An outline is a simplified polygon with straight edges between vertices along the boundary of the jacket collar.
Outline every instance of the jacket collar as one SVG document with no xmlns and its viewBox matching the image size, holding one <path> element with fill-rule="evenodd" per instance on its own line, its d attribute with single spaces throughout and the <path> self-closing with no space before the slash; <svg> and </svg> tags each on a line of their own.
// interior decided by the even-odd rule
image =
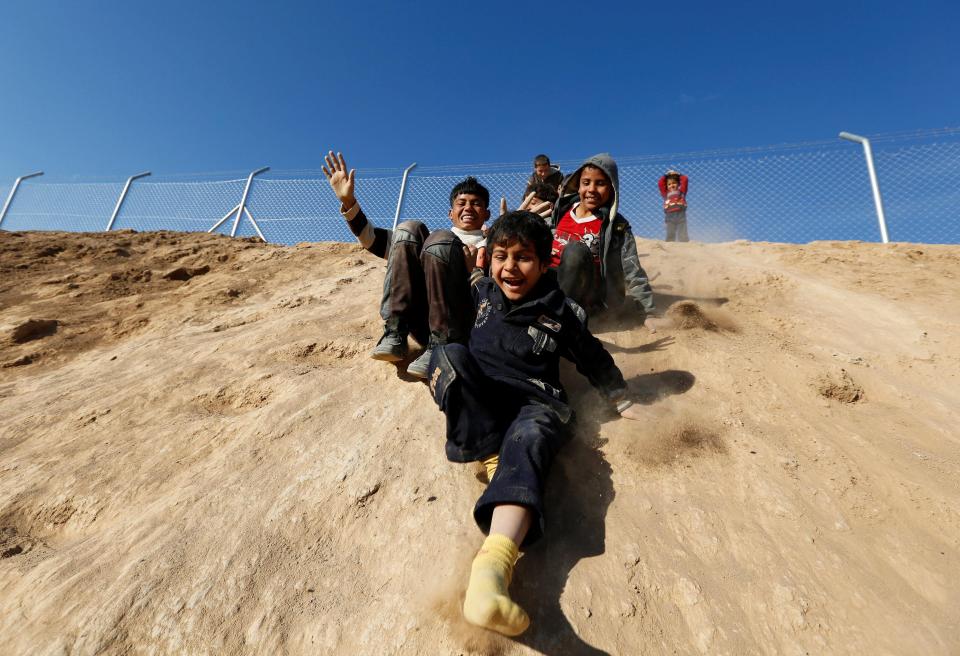
<svg viewBox="0 0 960 656">
<path fill-rule="evenodd" d="M 561 197 L 555 206 L 551 218 L 551 227 L 555 229 L 563 217 L 580 199 L 579 194 L 575 192 Z M 600 218 L 605 225 L 610 219 L 610 207 L 604 205 L 593 213 Z"/>
<path fill-rule="evenodd" d="M 536 318 L 545 313 L 558 316 L 562 313 L 565 296 L 559 286 L 555 271 L 548 269 L 539 280 L 536 286 L 526 298 L 517 303 L 513 303 L 503 295 L 502 291 L 491 278 L 487 279 L 491 288 L 490 296 L 498 302 L 502 303 L 506 311 L 505 318 L 509 320 L 518 319 Z"/>
</svg>

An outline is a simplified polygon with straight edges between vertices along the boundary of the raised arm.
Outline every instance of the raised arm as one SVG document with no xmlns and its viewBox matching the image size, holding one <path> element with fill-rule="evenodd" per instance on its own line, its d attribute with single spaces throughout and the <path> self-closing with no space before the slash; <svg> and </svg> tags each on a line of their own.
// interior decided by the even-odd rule
<svg viewBox="0 0 960 656">
<path fill-rule="evenodd" d="M 341 203 L 341 212 L 345 212 L 353 207 L 357 203 L 354 193 L 355 187 L 355 169 L 348 169 L 343 154 L 339 152 L 335 154 L 332 150 L 324 157 L 325 165 L 322 170 L 330 185 L 335 195 Z"/>
<path fill-rule="evenodd" d="M 688 187 L 688 176 L 684 175 L 680 175 L 680 183 L 679 187 L 682 194 L 686 195 Z"/>
<path fill-rule="evenodd" d="M 351 231 L 364 248 L 378 257 L 387 258 L 392 236 L 391 231 L 374 227 L 367 219 L 355 197 L 355 169 L 348 169 L 343 153 L 335 153 L 331 150 L 324 158 L 325 164 L 322 169 L 335 195 L 341 204 L 340 212 L 347 221 Z"/>
<path fill-rule="evenodd" d="M 665 175 L 659 178 L 658 182 L 658 186 L 662 197 L 666 198 L 667 194 L 666 179 Z"/>
<path fill-rule="evenodd" d="M 644 421 L 648 419 L 635 403 L 621 372 L 610 354 L 603 345 L 588 329 L 586 312 L 571 299 L 567 299 L 565 309 L 568 314 L 564 319 L 565 344 L 561 354 L 575 363 L 578 372 L 587 377 L 590 382 L 602 395 L 610 405 L 610 408 L 622 417 L 637 421 Z"/>
</svg>

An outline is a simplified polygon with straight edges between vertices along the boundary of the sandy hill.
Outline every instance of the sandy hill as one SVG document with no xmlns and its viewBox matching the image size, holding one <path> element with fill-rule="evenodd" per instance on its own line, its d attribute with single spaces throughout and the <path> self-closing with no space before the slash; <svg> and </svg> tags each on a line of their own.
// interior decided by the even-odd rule
<svg viewBox="0 0 960 656">
<path fill-rule="evenodd" d="M 513 642 L 465 627 L 457 611 L 472 555 L 482 540 L 468 514 L 483 485 L 474 466 L 453 465 L 443 458 L 443 421 L 423 385 L 366 356 L 381 330 L 376 311 L 384 264 L 351 244 L 312 244 L 288 248 L 203 234 L 149 233 L 80 234 L 0 232 L 0 650 L 4 654 L 959 654 L 960 645 L 960 246 L 820 242 L 803 246 L 740 242 L 708 245 L 638 241 L 662 308 L 674 306 L 654 334 L 644 327 L 596 326 L 651 418 L 647 424 L 599 417 L 594 392 L 570 370 L 568 387 L 585 422 L 552 473 L 547 536 L 519 564 L 513 594 L 534 618 L 530 632 Z"/>
</svg>

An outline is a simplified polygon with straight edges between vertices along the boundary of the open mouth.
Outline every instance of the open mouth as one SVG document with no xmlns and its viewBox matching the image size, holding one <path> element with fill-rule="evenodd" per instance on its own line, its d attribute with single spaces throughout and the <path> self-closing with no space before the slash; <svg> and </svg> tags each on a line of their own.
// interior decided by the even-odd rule
<svg viewBox="0 0 960 656">
<path fill-rule="evenodd" d="M 508 278 L 504 277 L 500 279 L 503 284 L 504 288 L 510 291 L 517 292 L 521 290 L 526 279 L 520 278 Z"/>
</svg>

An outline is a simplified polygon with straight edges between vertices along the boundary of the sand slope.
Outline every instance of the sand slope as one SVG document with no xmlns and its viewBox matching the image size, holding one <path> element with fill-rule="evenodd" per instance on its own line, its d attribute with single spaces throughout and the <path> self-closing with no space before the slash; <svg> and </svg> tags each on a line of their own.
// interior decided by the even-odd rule
<svg viewBox="0 0 960 656">
<path fill-rule="evenodd" d="M 818 243 L 802 246 L 737 242 L 713 245 L 637 242 L 663 308 L 679 302 L 657 330 L 596 325 L 650 415 L 648 425 L 604 418 L 592 409 L 598 397 L 571 370 L 568 387 L 585 422 L 553 471 L 548 536 L 520 560 L 513 591 L 534 619 L 530 632 L 513 642 L 465 627 L 457 611 L 470 560 L 481 539 L 468 514 L 483 485 L 474 467 L 449 464 L 443 456 L 443 421 L 423 385 L 366 356 L 380 331 L 377 307 L 384 265 L 352 244 L 316 244 L 287 248 L 202 234 L 152 233 L 73 234 L 0 232 L 0 648 L 2 654 L 746 654 L 960 654 L 960 279 L 960 247 L 900 244 Z"/>
</svg>

